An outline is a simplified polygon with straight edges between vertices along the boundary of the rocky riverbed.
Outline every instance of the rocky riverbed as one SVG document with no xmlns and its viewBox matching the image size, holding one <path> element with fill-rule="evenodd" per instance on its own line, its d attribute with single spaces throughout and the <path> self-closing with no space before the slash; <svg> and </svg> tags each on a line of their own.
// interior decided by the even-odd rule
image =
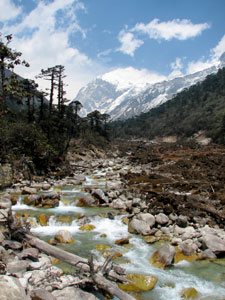
<svg viewBox="0 0 225 300">
<path fill-rule="evenodd" d="M 225 175 L 225 148 L 213 145 L 201 146 L 194 144 L 155 144 L 139 142 L 127 143 L 120 142 L 108 153 L 95 149 L 88 151 L 70 152 L 68 158 L 70 165 L 70 176 L 64 178 L 59 172 L 47 178 L 34 177 L 31 181 L 20 179 L 9 188 L 2 191 L 0 202 L 0 273 L 0 285 L 3 299 L 71 299 L 71 294 L 76 299 L 98 299 L 103 296 L 90 294 L 80 289 L 81 279 L 73 274 L 67 274 L 53 264 L 54 259 L 29 246 L 14 240 L 8 228 L 9 217 L 12 207 L 19 226 L 35 227 L 35 223 L 44 226 L 49 225 L 49 220 L 54 212 L 48 215 L 47 210 L 60 208 L 64 197 L 62 191 L 66 187 L 81 186 L 83 194 L 75 196 L 73 206 L 83 208 L 92 208 L 101 207 L 107 210 L 100 215 L 106 220 L 120 220 L 116 224 L 124 228 L 123 235 L 127 230 L 127 235 L 116 239 L 117 245 L 129 245 L 136 236 L 143 245 L 143 251 L 155 244 L 155 250 L 149 254 L 149 263 L 155 268 L 164 269 L 171 268 L 183 261 L 191 262 L 200 261 L 214 261 L 223 266 L 225 253 L 225 233 L 224 229 L 225 219 L 224 201 Z M 191 286 L 180 289 L 174 299 L 191 299 L 224 300 L 225 296 L 224 274 L 221 272 L 218 288 L 218 294 L 214 297 L 209 294 L 205 294 Z M 51 243 L 61 245 L 65 243 L 72 244 L 74 239 L 69 230 L 52 235 Z M 97 226 L 93 219 L 83 214 L 79 214 L 79 219 L 76 224 L 85 231 L 94 230 L 90 226 Z M 42 214 L 37 216 L 30 216 L 25 213 L 19 214 L 17 210 L 22 200 L 22 205 L 42 210 Z M 155 300 L 154 287 L 160 279 L 153 276 L 150 281 L 155 283 L 151 287 Z M 119 286 L 127 291 L 140 292 L 141 288 L 137 289 Z M 152 299 L 150 294 L 142 294 L 143 299 Z M 102 246 L 107 258 L 107 244 Z M 138 300 L 141 294 L 132 294 Z M 101 184 L 101 172 L 105 174 Z M 176 293 L 169 290 L 170 295 Z M 67 214 L 65 210 L 64 222 Z M 165 299 L 163 294 L 160 299 Z"/>
</svg>

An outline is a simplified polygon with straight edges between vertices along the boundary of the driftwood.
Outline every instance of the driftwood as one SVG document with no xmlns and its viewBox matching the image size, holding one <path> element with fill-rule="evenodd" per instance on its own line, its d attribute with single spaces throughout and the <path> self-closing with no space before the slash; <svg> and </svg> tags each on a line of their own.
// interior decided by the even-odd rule
<svg viewBox="0 0 225 300">
<path fill-rule="evenodd" d="M 93 258 L 90 260 L 81 257 L 68 252 L 51 245 L 31 235 L 27 234 L 24 236 L 30 245 L 49 255 L 59 259 L 77 268 L 81 271 L 89 273 L 89 275 L 94 283 L 101 289 L 106 291 L 112 295 L 117 297 L 122 300 L 135 300 L 133 297 L 119 289 L 119 288 L 116 284 L 111 282 L 110 280 L 124 282 L 129 282 L 123 275 L 125 270 L 118 266 L 113 266 L 110 268 L 108 267 L 111 257 L 108 258 L 103 265 L 95 262 L 93 262 Z M 107 278 L 104 277 L 107 276 Z"/>
</svg>

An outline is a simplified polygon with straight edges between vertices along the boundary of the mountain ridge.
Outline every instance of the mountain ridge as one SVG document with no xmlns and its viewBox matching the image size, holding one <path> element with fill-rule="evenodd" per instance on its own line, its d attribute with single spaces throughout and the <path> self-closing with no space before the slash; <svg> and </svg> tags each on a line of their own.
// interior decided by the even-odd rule
<svg viewBox="0 0 225 300">
<path fill-rule="evenodd" d="M 80 114 L 83 116 L 94 110 L 98 110 L 102 113 L 106 113 L 110 115 L 112 120 L 121 120 L 130 118 L 139 115 L 144 112 L 144 113 L 155 107 L 156 107 L 173 98 L 173 96 L 184 89 L 189 87 L 206 78 L 206 76 L 217 72 L 217 70 L 225 65 L 225 53 L 223 53 L 220 58 L 220 62 L 216 67 L 216 65 L 198 72 L 166 80 L 163 80 L 163 76 L 159 82 L 151 83 L 147 82 L 145 77 L 142 83 L 139 77 L 138 79 L 138 83 L 133 85 L 129 84 L 123 88 L 122 84 L 116 84 L 115 80 L 110 82 L 106 80 L 110 73 L 103 74 L 102 76 L 98 77 L 80 90 L 74 100 L 80 101 L 82 103 L 83 107 Z M 142 76 L 139 72 L 138 77 Z"/>
</svg>

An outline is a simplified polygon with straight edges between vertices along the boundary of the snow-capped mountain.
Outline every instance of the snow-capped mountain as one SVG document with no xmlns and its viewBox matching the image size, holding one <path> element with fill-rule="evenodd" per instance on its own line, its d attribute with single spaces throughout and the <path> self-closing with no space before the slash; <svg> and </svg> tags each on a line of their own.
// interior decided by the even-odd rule
<svg viewBox="0 0 225 300">
<path fill-rule="evenodd" d="M 111 120 L 126 119 L 150 110 L 151 109 L 169 100 L 176 94 L 184 89 L 189 87 L 204 79 L 208 75 L 217 72 L 218 68 L 225 67 L 225 52 L 220 58 L 220 64 L 192 74 L 167 80 L 162 76 L 155 74 L 149 74 L 143 70 L 141 71 L 130 68 L 115 70 L 99 77 L 79 91 L 75 99 L 81 102 L 83 106 L 81 113 L 83 116 L 94 110 L 98 110 L 102 113 L 106 113 L 111 116 Z"/>
</svg>

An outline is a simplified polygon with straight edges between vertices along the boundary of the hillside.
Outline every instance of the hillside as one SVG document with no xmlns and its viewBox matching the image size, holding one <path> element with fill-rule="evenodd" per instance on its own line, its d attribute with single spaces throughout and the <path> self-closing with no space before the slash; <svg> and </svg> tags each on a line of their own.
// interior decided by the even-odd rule
<svg viewBox="0 0 225 300">
<path fill-rule="evenodd" d="M 129 119 L 125 121 L 118 121 L 113 123 L 114 133 L 117 137 L 139 137 L 152 139 L 158 136 L 178 135 L 180 137 L 189 137 L 201 130 L 205 131 L 207 135 L 217 142 L 225 142 L 225 74 L 225 68 L 221 69 L 215 74 L 208 75 L 204 81 L 190 87 L 177 94 L 174 98 L 158 107 L 151 110 L 147 113 L 144 113 L 137 117 Z"/>
</svg>

